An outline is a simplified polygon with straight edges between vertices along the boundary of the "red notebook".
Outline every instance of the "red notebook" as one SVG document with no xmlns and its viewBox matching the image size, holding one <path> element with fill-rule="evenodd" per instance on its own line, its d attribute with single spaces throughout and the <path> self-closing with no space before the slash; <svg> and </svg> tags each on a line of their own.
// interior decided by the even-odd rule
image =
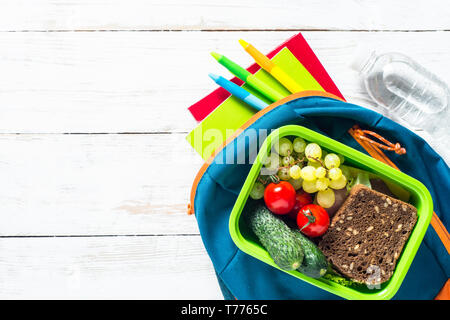
<svg viewBox="0 0 450 320">
<path fill-rule="evenodd" d="M 279 51 L 285 47 L 287 47 L 323 88 L 327 92 L 331 93 L 345 100 L 341 93 L 332 80 L 300 32 L 272 51 L 267 56 L 271 58 L 276 55 Z M 188 108 L 192 115 L 197 121 L 201 121 L 205 118 L 217 107 L 231 95 L 224 88 L 219 88 Z M 256 72 L 260 69 L 260 66 L 255 63 L 246 69 L 252 74 Z M 230 80 L 239 85 L 244 83 L 239 79 L 235 77 Z"/>
</svg>

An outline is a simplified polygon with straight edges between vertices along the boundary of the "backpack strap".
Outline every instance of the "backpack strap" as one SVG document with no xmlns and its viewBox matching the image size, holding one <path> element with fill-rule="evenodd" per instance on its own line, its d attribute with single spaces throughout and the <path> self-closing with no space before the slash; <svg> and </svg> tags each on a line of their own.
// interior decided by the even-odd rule
<svg viewBox="0 0 450 320">
<path fill-rule="evenodd" d="M 393 148 L 391 143 L 379 135 L 370 131 L 360 129 L 358 125 L 355 125 L 348 131 L 351 136 L 374 158 L 400 171 L 400 170 L 379 148 L 380 144 L 370 139 L 363 135 L 369 132 L 380 140 L 390 145 L 384 148 L 386 150 L 392 150 L 399 154 L 407 153 L 405 149 L 400 147 L 401 146 L 397 143 Z M 430 223 L 442 242 L 448 253 L 450 254 L 450 236 L 447 230 L 435 212 L 433 212 L 432 218 Z M 436 297 L 435 300 L 450 300 L 450 279 L 449 279 Z M 403 151 L 396 152 L 402 149 Z"/>
</svg>

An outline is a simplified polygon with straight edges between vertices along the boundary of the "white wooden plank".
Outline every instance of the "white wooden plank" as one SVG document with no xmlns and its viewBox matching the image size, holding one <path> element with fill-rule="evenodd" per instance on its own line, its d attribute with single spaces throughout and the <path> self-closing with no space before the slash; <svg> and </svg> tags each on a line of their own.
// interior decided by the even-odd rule
<svg viewBox="0 0 450 320">
<path fill-rule="evenodd" d="M 77 238 L 0 238 L 0 299 L 190 299 L 223 299 L 210 261 L 199 236 L 166 236 L 162 237 L 99 237 Z"/>
<path fill-rule="evenodd" d="M 0 135 L 0 175 L 2 179 L 0 186 L 0 236 L 93 235 L 155 235 L 198 234 L 198 227 L 194 216 L 188 216 L 186 212 L 191 188 L 195 175 L 203 162 L 185 141 L 183 134 L 116 135 L 112 134 L 102 135 L 22 135 Z"/>
<path fill-rule="evenodd" d="M 30 1 L 18 0 L 3 0 L 0 12 L 0 30 L 150 30 L 218 30 L 255 29 L 321 29 L 372 30 L 448 30 L 450 26 L 447 18 L 450 14 L 450 7 L 447 2 L 440 0 L 419 1 L 401 0 L 394 1 L 384 0 L 334 1 L 286 0 L 281 1 L 265 0 L 254 1 L 248 0 L 230 0 L 225 2 L 218 0 L 198 0 L 194 1 L 172 0 L 89 0 L 67 1 L 37 0 Z"/>
<path fill-rule="evenodd" d="M 207 76 L 210 71 L 229 76 L 228 72 L 208 55 L 213 50 L 224 54 L 245 66 L 251 63 L 251 59 L 241 48 L 237 42 L 240 37 L 246 39 L 265 52 L 292 36 L 295 32 L 94 32 L 60 32 L 46 33 L 27 32 L 23 33 L 0 33 L 0 69 L 3 73 L 0 77 L 0 133 L 119 132 L 189 132 L 196 124 L 186 108 L 216 87 Z M 348 100 L 369 107 L 373 104 L 363 88 L 357 75 L 349 66 L 357 45 L 363 42 L 382 51 L 399 51 L 409 55 L 450 83 L 450 63 L 449 54 L 450 32 L 422 32 L 418 33 L 402 32 L 304 32 L 305 36 L 336 83 Z"/>
<path fill-rule="evenodd" d="M 0 77 L 0 132 L 53 132 L 188 131 L 195 125 L 184 108 L 214 87 L 205 74 L 212 69 L 225 73 L 206 53 L 211 49 L 225 53 L 245 65 L 251 61 L 234 42 L 239 37 L 245 37 L 266 51 L 294 33 L 286 32 L 200 33 L 175 33 L 22 33 L 0 34 L 8 43 L 2 49 L 1 69 L 10 77 Z M 185 208 L 194 176 L 202 161 L 190 148 L 184 139 L 184 134 L 149 135 L 11 135 L 0 135 L 0 171 L 4 180 L 0 194 L 2 215 L 0 235 L 111 234 L 157 234 L 198 233 L 194 218 L 185 216 Z M 371 105 L 355 73 L 346 66 L 357 43 L 368 42 L 382 51 L 390 49 L 408 52 L 419 61 L 448 80 L 450 67 L 447 48 L 450 33 L 363 33 L 356 37 L 354 32 L 313 32 L 304 34 L 349 101 L 369 106 Z M 169 46 L 170 40 L 181 43 L 188 56 L 184 61 L 176 59 L 178 52 Z M 116 64 L 125 78 L 107 77 L 106 71 L 113 69 Z M 134 79 L 137 74 L 142 79 L 148 73 L 154 77 L 146 85 Z M 144 73 L 140 68 L 150 61 Z M 130 43 L 129 47 L 120 46 L 125 41 Z M 157 64 L 164 57 L 166 62 Z M 187 62 L 198 61 L 199 65 Z M 166 46 L 155 45 L 164 42 Z"/>
<path fill-rule="evenodd" d="M 122 135 L 0 135 L 0 175 L 2 179 L 0 186 L 0 236 L 22 235 L 73 235 L 198 234 L 198 228 L 194 217 L 186 215 L 190 189 L 195 175 L 202 162 L 201 158 L 190 149 L 182 134 Z"/>
</svg>

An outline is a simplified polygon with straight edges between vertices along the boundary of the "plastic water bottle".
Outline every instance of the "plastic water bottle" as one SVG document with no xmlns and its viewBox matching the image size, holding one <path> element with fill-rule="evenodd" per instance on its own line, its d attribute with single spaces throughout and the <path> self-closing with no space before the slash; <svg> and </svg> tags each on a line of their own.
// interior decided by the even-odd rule
<svg viewBox="0 0 450 320">
<path fill-rule="evenodd" d="M 450 91 L 447 85 L 436 76 L 405 55 L 398 53 L 386 53 L 378 55 L 375 51 L 360 49 L 351 67 L 358 71 L 363 78 L 367 90 L 370 96 L 384 109 L 388 116 L 401 123 L 414 129 L 424 129 L 436 142 L 450 139 L 450 119 L 449 115 L 450 103 Z"/>
</svg>

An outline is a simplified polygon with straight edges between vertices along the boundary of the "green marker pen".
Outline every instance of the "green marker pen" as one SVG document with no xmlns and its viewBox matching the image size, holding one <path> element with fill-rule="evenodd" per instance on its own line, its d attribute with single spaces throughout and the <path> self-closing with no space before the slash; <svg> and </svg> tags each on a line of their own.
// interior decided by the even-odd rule
<svg viewBox="0 0 450 320">
<path fill-rule="evenodd" d="M 238 78 L 247 83 L 262 94 L 272 101 L 277 101 L 282 99 L 286 97 L 285 95 L 272 88 L 252 74 L 240 66 L 223 55 L 213 52 L 211 54 L 216 60 L 230 71 L 234 75 Z"/>
</svg>

